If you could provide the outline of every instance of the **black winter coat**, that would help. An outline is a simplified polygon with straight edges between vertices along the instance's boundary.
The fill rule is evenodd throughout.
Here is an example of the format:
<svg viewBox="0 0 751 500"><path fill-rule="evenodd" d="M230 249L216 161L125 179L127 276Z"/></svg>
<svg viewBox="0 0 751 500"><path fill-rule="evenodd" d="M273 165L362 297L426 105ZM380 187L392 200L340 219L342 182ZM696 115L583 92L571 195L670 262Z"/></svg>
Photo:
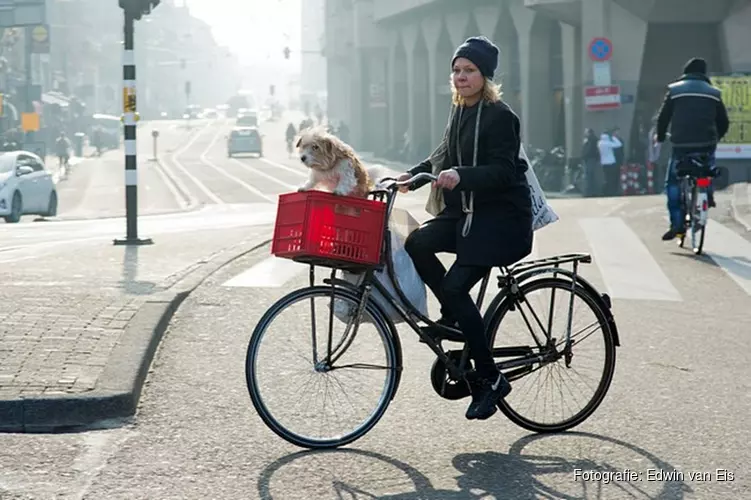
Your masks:
<svg viewBox="0 0 751 500"><path fill-rule="evenodd" d="M679 80L670 84L659 112L657 126L658 142L664 142L670 125L671 141L674 147L688 149L714 148L727 132L729 127L729 119L719 89L711 85L709 78L702 74L686 74Z"/></svg>
<svg viewBox="0 0 751 500"><path fill-rule="evenodd" d="M493 267L508 266L522 259L531 252L533 238L531 196L525 173L528 165L520 156L520 121L516 114L504 103L500 101L495 103L484 102L479 129L477 166L472 166L475 132L476 115L479 105L464 108L461 114L456 110L444 136L448 149L445 163L439 167L441 171L453 168L460 174L460 183L452 190L443 189L446 208L436 217L456 219L457 259L458 264ZM462 210L461 192L474 193L474 214L469 234L465 237L462 232L466 217ZM435 170L428 159L409 171L411 175ZM459 166L457 151L461 148L462 166Z"/></svg>

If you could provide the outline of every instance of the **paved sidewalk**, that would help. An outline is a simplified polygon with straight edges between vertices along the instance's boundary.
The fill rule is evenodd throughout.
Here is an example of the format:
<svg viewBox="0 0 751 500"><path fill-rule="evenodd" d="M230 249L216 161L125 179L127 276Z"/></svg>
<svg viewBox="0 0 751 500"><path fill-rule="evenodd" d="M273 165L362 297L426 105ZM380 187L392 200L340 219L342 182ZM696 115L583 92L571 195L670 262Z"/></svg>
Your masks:
<svg viewBox="0 0 751 500"><path fill-rule="evenodd" d="M269 228L239 229L156 235L154 245L137 247L114 246L110 241L68 247L51 257L18 261L0 270L3 286L0 290L0 430L13 432L46 430L92 423L105 419L129 416L135 412L142 384L162 333L177 306L199 282L227 261L263 242Z"/></svg>
<svg viewBox="0 0 751 500"><path fill-rule="evenodd" d="M730 200L731 214L736 221L744 227L746 231L751 231L751 184L747 183L737 183L728 187L727 191L729 192L728 196ZM718 192L715 197L719 200L722 195Z"/></svg>
<svg viewBox="0 0 751 500"><path fill-rule="evenodd" d="M59 162L57 156L48 154L45 158L43 158L46 168L52 173L55 184L59 183L61 180L65 180L64 177L65 172L61 171L59 167ZM91 158L95 158L94 153L96 149L86 145L83 149L84 156L82 157L71 155L69 162L71 169L82 162Z"/></svg>

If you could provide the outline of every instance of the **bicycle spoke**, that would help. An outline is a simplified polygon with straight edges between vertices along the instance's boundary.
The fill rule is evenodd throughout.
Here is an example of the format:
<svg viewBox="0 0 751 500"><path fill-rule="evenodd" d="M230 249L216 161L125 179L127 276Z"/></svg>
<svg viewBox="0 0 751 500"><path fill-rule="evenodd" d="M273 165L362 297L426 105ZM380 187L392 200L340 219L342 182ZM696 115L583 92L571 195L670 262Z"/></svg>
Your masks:
<svg viewBox="0 0 751 500"><path fill-rule="evenodd" d="M518 307L514 310L504 309L490 324L494 355L526 349L528 354L509 360L520 364L509 371L508 358L502 358L500 365L514 384L514 391L498 406L517 425L536 432L560 431L573 427L588 417L600 403L611 381L614 362L614 349L610 329L598 302L581 287L573 286L571 281L559 278L543 278L521 286L529 313ZM555 345L539 346L537 328L543 331L547 339L556 338ZM529 347L505 347L510 346L524 346L525 338Z"/></svg>
<svg viewBox="0 0 751 500"><path fill-rule="evenodd" d="M332 294L331 287L315 287L290 294L275 305L273 314L260 323L253 335L246 362L249 389L254 406L266 424L283 438L297 445L313 448L339 446L362 436L379 420L392 398L399 372L397 364L398 356L389 332L381 328L371 315L372 308L364 311L361 323L353 321L351 312L357 310L357 302L336 288ZM325 348L310 334L311 330L320 331L315 325L309 326L314 317L330 327ZM308 339L314 348L313 357L319 361L302 361ZM332 366L326 360L340 358L340 365ZM319 345L323 353L318 356ZM328 308L328 314L321 310Z"/></svg>

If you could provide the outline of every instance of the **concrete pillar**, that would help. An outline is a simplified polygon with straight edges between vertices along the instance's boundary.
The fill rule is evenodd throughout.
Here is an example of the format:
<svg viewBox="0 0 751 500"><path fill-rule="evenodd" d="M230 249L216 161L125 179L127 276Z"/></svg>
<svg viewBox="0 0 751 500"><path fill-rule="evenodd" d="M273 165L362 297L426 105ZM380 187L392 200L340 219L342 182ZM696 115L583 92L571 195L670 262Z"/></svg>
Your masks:
<svg viewBox="0 0 751 500"><path fill-rule="evenodd" d="M390 45L388 52L388 73L387 77L388 93L388 147L391 147L397 139L396 125L396 101L395 97L396 93L396 80L395 76L396 66L396 57L398 44L401 43L399 36L394 36Z"/></svg>
<svg viewBox="0 0 751 500"><path fill-rule="evenodd" d="M561 23L563 54L563 71L566 126L566 142L565 146L569 157L578 157L583 139L583 114L584 110L583 95L583 89L581 77L582 53L580 49L581 45L581 27Z"/></svg>
<svg viewBox="0 0 751 500"><path fill-rule="evenodd" d="M436 102L437 86L438 84L436 66L442 62L437 61L437 45L442 27L442 19L439 17L430 17L421 22L422 33L428 49L428 78L430 118L430 133L431 141L436 141L440 138L440 131L437 118Z"/></svg>
<svg viewBox="0 0 751 500"><path fill-rule="evenodd" d="M402 27L402 42L406 53L407 65L407 80L408 124L408 131L410 140L413 148L415 147L415 103L414 94L415 82L414 59L414 51L415 45L419 31L419 25L414 24Z"/></svg>
<svg viewBox="0 0 751 500"><path fill-rule="evenodd" d="M470 12L459 11L457 12L452 12L446 16L446 24L449 35L455 47L459 46L460 44L464 42L467 28L470 18Z"/></svg>
<svg viewBox="0 0 751 500"><path fill-rule="evenodd" d="M473 13L476 23L480 30L480 34L485 36L496 44L499 44L494 38L497 26L499 22L502 10L501 4L496 5L480 6L473 9ZM501 53L499 57L504 57Z"/></svg>
<svg viewBox="0 0 751 500"><path fill-rule="evenodd" d="M580 50L582 63L581 68L581 80L586 87L593 84L594 76L593 72L594 65L589 53L589 44L593 38L606 37L612 40L611 23L611 0L589 0L586 9L582 9L581 36ZM608 128L614 125L613 120L613 112L590 112L585 109L584 101L582 101L582 109L585 115L583 121L585 127L593 128L598 135ZM614 84L617 76L613 74ZM617 49L613 51L617 55ZM612 61L611 63L611 75L612 73Z"/></svg>
<svg viewBox="0 0 751 500"><path fill-rule="evenodd" d="M515 3L510 6L510 11L518 34L521 78L521 114L522 144L545 149L552 147L552 91L550 87L550 42L546 19L538 19L538 14L519 3Z"/></svg>

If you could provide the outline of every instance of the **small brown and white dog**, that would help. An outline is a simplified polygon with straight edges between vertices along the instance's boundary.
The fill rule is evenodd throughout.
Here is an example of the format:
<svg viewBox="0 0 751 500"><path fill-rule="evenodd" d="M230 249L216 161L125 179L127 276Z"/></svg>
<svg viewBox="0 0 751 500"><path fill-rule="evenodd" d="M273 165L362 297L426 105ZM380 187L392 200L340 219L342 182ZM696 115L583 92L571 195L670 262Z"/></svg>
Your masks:
<svg viewBox="0 0 751 500"><path fill-rule="evenodd" d="M337 137L319 128L304 131L296 145L300 154L300 161L310 169L310 175L308 181L297 191L307 191L322 185L330 192L336 195L351 196L365 198L373 186L373 182L364 166L352 148Z"/></svg>

